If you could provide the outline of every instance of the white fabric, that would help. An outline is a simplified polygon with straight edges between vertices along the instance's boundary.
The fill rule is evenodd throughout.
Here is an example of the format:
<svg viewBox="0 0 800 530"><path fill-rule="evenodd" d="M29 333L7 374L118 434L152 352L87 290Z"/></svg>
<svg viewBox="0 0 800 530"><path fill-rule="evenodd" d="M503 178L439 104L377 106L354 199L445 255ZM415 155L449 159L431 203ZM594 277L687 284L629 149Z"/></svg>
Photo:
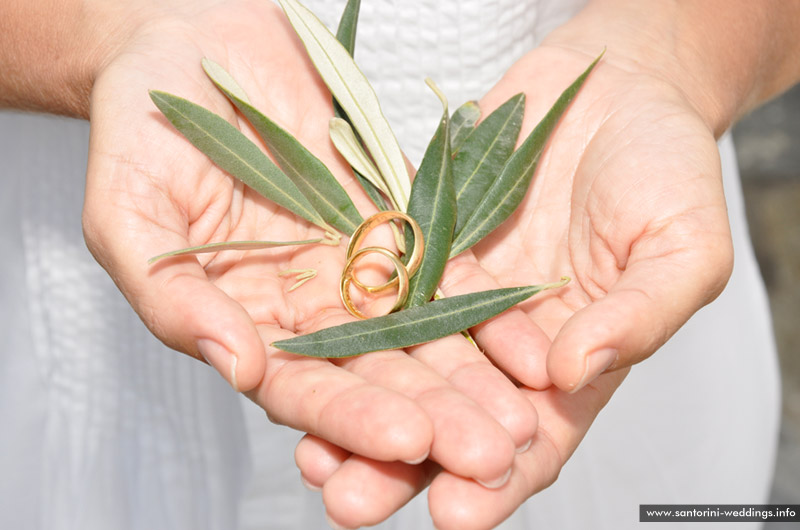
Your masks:
<svg viewBox="0 0 800 530"><path fill-rule="evenodd" d="M2 237L0 328L7 344L2 353L0 420L4 433L0 438L0 528L68 529L227 528L236 516L236 503L246 475L246 439L239 400L220 377L205 367L165 348L147 332L103 270L94 262L83 242L80 223L88 132L87 123L63 119L5 113L0 120L0 152L3 160Z"/></svg>
<svg viewBox="0 0 800 530"><path fill-rule="evenodd" d="M88 124L58 118L4 113L0 115L0 158L3 172L0 199L0 332L5 339L0 382L0 527L58 530L129 529L325 529L321 498L302 487L291 456L298 434L268 423L263 412L236 394L210 369L164 348L152 338L84 246L80 225ZM721 143L737 260L732 280L719 300L699 313L663 350L635 369L600 416L555 485L523 506L502 528L604 529L637 528L639 503L767 502L778 424L778 378L766 299L748 238L731 141ZM513 60L574 13L581 1L531 0L394 1L363 1L357 55L375 86L406 150L417 160L441 109L421 79L432 76L455 104L481 96ZM381 527L416 529L431 528L423 494ZM344 2L316 0L308 4L333 26ZM401 109L392 102L412 102Z"/></svg>

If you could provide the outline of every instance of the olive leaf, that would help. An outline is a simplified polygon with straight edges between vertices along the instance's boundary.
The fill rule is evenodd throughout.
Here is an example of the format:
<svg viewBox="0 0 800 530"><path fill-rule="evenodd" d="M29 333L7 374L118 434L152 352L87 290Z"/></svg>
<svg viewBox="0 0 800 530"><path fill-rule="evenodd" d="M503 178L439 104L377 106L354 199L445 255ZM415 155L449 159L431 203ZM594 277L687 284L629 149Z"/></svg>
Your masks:
<svg viewBox="0 0 800 530"><path fill-rule="evenodd" d="M451 131L450 135L451 151L455 156L463 142L472 132L482 113L477 101L467 101L458 108L453 114L451 118Z"/></svg>
<svg viewBox="0 0 800 530"><path fill-rule="evenodd" d="M251 103L246 93L234 78L219 64L204 57L201 61L201 65L207 75L226 95L230 94L234 96L239 100L248 104L252 104Z"/></svg>
<svg viewBox="0 0 800 530"><path fill-rule="evenodd" d="M357 170L353 169L353 171L358 181L362 188L373 203L379 210L385 211L391 209L398 209L393 206L387 198L388 194L385 196L367 179L361 174Z"/></svg>
<svg viewBox="0 0 800 530"><path fill-rule="evenodd" d="M192 255L230 250L257 250L276 247L324 243L324 238L317 238L315 239L292 241L259 241L255 240L224 242L220 242L185 248L161 254L149 259L147 263L151 264L164 258L187 255Z"/></svg>
<svg viewBox="0 0 800 530"><path fill-rule="evenodd" d="M347 51L351 57L354 57L355 43L357 30L357 25L360 8L360 0L348 0L339 22L336 37ZM368 196L377 207L381 210L387 210L389 207L385 197L389 196L388 191L381 192L374 184L372 180L368 179L354 167L353 168L356 178ZM334 97L333 102L335 116L346 121L351 125L345 111L341 107ZM359 140L359 148L363 151Z"/></svg>
<svg viewBox="0 0 800 530"><path fill-rule="evenodd" d="M385 180L395 204L404 209L407 205L410 189L410 181L404 158L393 132L382 112L375 92L346 49L314 14L295 0L279 0L280 4L306 49L319 74L345 112L363 141Z"/></svg>
<svg viewBox="0 0 800 530"><path fill-rule="evenodd" d="M212 60L203 58L202 65L208 76L254 127L285 173L305 196L327 223L345 234L351 234L363 220L349 196L328 168L293 136L287 132L249 103L245 92L223 68Z"/></svg>
<svg viewBox="0 0 800 530"><path fill-rule="evenodd" d="M427 149L413 186L408 176L404 158L371 86L352 59L360 1L348 0L336 37L298 0L278 0L341 110L331 124L332 136L377 205L384 202L383 191L397 209L409 211L423 229L425 252L421 266L410 282L408 307L392 314L330 328L272 344L286 351L317 357L345 357L373 351L412 346L463 331L498 314L545 289L563 286L569 279L550 284L485 291L431 301L448 258L470 247L504 221L522 201L548 138L559 119L600 57L565 91L517 151L511 154L519 129L525 97L516 95L476 127L481 112L475 101L462 105L451 118L443 94L429 82L444 106L441 122ZM150 96L172 124L217 165L273 201L326 230L325 239L286 242L246 241L202 245L158 255L151 262L164 257L232 249L246 250L292 244L339 243L332 224L349 234L361 218L342 188L320 161L305 150L295 139L254 108L237 82L218 65L206 60L204 68L215 83L258 130L270 150L298 185L270 160L268 156L229 122L196 104L164 92L152 91ZM315 275L315 269L292 270L280 274L298 274L294 289ZM459 208L464 211L463 226L455 230ZM359 168L375 182L375 186L358 173ZM457 188L452 171L459 172Z"/></svg>
<svg viewBox="0 0 800 530"><path fill-rule="evenodd" d="M272 346L288 352L315 357L338 358L358 355L369 352L407 347L435 340L467 329L497 315L543 290L563 286L570 280L564 277L560 282L534 286L507 288L473 293L437 300L384 316L344 324L324 329L317 332L273 343Z"/></svg>
<svg viewBox="0 0 800 530"><path fill-rule="evenodd" d="M517 94L495 110L465 139L453 160L453 173L458 212L455 233L459 233L461 229L480 203L493 181L497 178L514 149L521 127L525 104L525 94Z"/></svg>
<svg viewBox="0 0 800 530"><path fill-rule="evenodd" d="M337 29L336 38L342 45L351 57L354 57L355 46L357 30L357 26L360 9L360 0L348 0L341 17Z"/></svg>
<svg viewBox="0 0 800 530"><path fill-rule="evenodd" d="M378 190L388 195L389 192L379 172L363 149L352 128L346 120L335 117L329 121L329 129L330 137L337 150L357 173L361 174L366 179Z"/></svg>
<svg viewBox="0 0 800 530"><path fill-rule="evenodd" d="M328 224L295 185L269 158L264 152L228 121L201 106L169 93L152 90L150 94L152 100L170 122L196 147L205 154L219 167L240 180L263 196L316 225L328 232L333 232L333 228Z"/></svg>
<svg viewBox="0 0 800 530"><path fill-rule="evenodd" d="M589 74L602 56L602 53L561 95L545 116L533 130L522 144L509 158L499 176L493 183L462 228L455 236L449 257L454 257L472 246L495 229L512 214L522 201L526 194L544 147L560 118L587 78Z"/></svg>
<svg viewBox="0 0 800 530"><path fill-rule="evenodd" d="M438 127L427 148L413 182L407 213L418 222L422 232L424 244L423 260L417 272L410 280L408 297L406 307L418 306L429 301L436 290L448 259L456 218L456 202L451 168L449 111L446 98L430 79L426 81L439 98L443 107L443 113Z"/></svg>

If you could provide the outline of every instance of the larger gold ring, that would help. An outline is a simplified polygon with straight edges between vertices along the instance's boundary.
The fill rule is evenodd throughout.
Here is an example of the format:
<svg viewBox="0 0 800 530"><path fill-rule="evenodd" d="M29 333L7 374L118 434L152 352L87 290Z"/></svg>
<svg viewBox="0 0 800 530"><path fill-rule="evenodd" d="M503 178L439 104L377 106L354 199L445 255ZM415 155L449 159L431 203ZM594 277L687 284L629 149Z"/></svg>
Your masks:
<svg viewBox="0 0 800 530"><path fill-rule="evenodd" d="M397 274L395 281L398 282L398 289L396 302L389 313L391 313L402 308L407 299L409 292L409 275L406 268L398 256L391 251L381 247L366 247L354 253L347 262L342 274L340 285L340 293L343 304L351 314L359 318L364 319L369 318L365 315L353 305L349 289L351 282L355 283L355 279L353 271L357 261L362 257L370 253L378 253L390 259L396 270Z"/></svg>
<svg viewBox="0 0 800 530"><path fill-rule="evenodd" d="M411 226L414 237L414 246L407 263L404 267L409 277L413 276L421 265L424 252L424 239L422 231L418 223L411 216L399 211L390 210L378 212L364 221L354 232L347 247L346 258L349 262L358 247L367 235L376 227L388 221L400 219L406 222ZM351 281L360 288L370 293L380 292L396 285L398 281L397 277L377 286L364 285L354 274Z"/></svg>

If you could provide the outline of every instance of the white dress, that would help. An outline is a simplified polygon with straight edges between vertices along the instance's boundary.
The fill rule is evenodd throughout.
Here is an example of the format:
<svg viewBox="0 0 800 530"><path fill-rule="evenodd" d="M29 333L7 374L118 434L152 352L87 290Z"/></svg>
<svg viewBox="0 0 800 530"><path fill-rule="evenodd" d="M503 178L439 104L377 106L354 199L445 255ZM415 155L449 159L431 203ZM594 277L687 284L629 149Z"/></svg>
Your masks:
<svg viewBox="0 0 800 530"><path fill-rule="evenodd" d="M150 335L84 246L80 222L89 125L68 119L0 112L0 159L3 174L0 201L0 336L4 337L0 385L0 528L63 530L326 529L320 495L303 489L291 454L300 434L270 424L261 410L236 394L208 367L166 349ZM766 503L768 498L778 430L779 386L767 301L747 234L739 182L729 137L720 143L736 254L734 276L718 301L703 309L653 358L636 367L602 413L556 483L521 507L501 529L636 529L639 503ZM421 80L432 76L455 105L481 96L516 58L576 12L584 1L520 0L371 0L363 2L356 56L375 85L405 150L418 158L441 110ZM431 529L423 494L380 528ZM335 26L344 1L308 1L325 22ZM414 101L410 115L393 113L392 101Z"/></svg>

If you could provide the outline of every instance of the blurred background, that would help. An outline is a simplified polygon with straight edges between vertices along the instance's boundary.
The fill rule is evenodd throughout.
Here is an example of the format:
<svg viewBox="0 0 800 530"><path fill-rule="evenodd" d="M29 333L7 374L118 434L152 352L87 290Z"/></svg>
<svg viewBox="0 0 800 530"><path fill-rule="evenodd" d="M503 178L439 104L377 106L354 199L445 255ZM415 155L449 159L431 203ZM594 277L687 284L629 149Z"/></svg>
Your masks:
<svg viewBox="0 0 800 530"><path fill-rule="evenodd" d="M800 85L740 121L732 131L736 143L750 229L756 253L769 295L782 372L783 413L779 452L771 503L800 504ZM771 529L800 527L798 523L772 523L765 526Z"/></svg>

